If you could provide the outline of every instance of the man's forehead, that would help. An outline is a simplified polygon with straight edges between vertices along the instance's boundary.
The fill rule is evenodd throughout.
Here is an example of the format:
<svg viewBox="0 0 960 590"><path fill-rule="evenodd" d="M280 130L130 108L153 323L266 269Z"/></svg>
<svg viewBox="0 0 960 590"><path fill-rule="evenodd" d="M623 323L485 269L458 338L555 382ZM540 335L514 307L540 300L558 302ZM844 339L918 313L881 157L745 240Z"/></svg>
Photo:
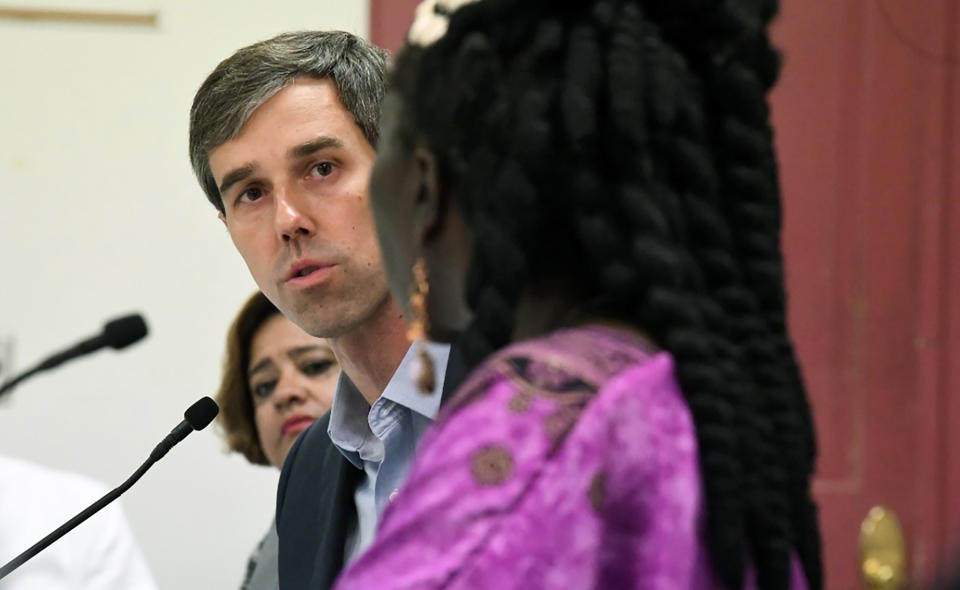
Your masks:
<svg viewBox="0 0 960 590"><path fill-rule="evenodd" d="M256 160L268 157L287 157L296 148L316 141L320 138L330 138L337 141L326 141L324 147L346 147L353 141L366 141L366 137L352 115L341 103L332 82L325 79L306 79L288 85L258 107L234 136L211 150L209 156L211 169L219 168L217 161L229 160L230 167L256 165Z"/></svg>
<svg viewBox="0 0 960 590"><path fill-rule="evenodd" d="M277 92L254 109L234 138L241 136L261 126L271 127L275 125L299 127L305 125L328 125L337 127L355 123L352 115L341 102L335 84L328 79L298 78Z"/></svg>

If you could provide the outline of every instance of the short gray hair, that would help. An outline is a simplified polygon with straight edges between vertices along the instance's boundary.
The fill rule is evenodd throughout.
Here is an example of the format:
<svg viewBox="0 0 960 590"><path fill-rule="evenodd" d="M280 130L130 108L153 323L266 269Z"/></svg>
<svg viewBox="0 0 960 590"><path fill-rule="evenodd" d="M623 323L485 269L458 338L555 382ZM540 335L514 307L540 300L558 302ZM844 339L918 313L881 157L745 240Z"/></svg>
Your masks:
<svg viewBox="0 0 960 590"><path fill-rule="evenodd" d="M257 108L299 77L330 79L337 89L341 101L372 146L376 147L379 134L379 116L385 88L387 56L385 51L350 33L339 31L303 31L282 34L240 49L219 64L203 83L195 95L190 114L189 148L192 167L208 199L221 213L225 212L220 193L212 174L209 163L209 153L238 134Z"/></svg>

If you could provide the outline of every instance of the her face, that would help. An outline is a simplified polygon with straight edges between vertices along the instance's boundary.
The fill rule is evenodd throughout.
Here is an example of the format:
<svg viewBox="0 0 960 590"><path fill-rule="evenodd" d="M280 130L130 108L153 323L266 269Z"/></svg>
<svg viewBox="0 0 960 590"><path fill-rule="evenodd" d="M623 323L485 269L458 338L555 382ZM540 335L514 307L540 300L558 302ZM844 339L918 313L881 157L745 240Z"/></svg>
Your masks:
<svg viewBox="0 0 960 590"><path fill-rule="evenodd" d="M310 336L281 314L276 314L265 322L255 334L250 347L250 362L247 379L254 406L254 419L264 453L271 464L280 469L288 452L298 435L331 408L339 372L337 361L325 340Z"/></svg>
<svg viewBox="0 0 960 590"><path fill-rule="evenodd" d="M437 160L426 148L407 145L398 128L404 110L399 96L391 92L384 99L377 158L370 179L370 199L387 280L393 297L402 307L408 319L413 319L409 303L414 281L412 270L415 261L422 258L427 268L429 291L427 302L429 321L428 338L439 341L450 341L468 324L470 317L463 288L470 255L470 233L451 197L441 190Z"/></svg>

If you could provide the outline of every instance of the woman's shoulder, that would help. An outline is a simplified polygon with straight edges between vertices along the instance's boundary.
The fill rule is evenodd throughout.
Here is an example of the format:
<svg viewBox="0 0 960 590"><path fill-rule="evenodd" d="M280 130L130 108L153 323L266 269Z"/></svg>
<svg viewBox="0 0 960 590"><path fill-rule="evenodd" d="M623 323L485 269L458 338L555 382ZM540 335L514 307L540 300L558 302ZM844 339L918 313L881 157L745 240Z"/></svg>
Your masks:
<svg viewBox="0 0 960 590"><path fill-rule="evenodd" d="M672 358L638 334L606 326L590 325L556 331L537 339L514 344L493 355L472 373L442 410L430 439L439 438L457 446L487 438L517 442L521 439L546 443L544 459L549 459L574 436L578 440L605 440L610 437L597 438L602 433L642 431L650 444L666 438L671 446L679 439L684 447L695 445L692 419L676 381Z"/></svg>
<svg viewBox="0 0 960 590"><path fill-rule="evenodd" d="M510 388L516 393L516 405L523 405L526 398L545 398L556 401L578 398L592 398L609 386L625 378L633 381L647 377L672 377L672 363L667 355L638 333L619 328L596 324L558 330L538 338L514 343L494 354L472 372L461 386L457 394L443 411L448 417L463 407L484 400L492 389Z"/></svg>
<svg viewBox="0 0 960 590"><path fill-rule="evenodd" d="M701 503L692 422L675 385L670 357L633 334L590 328L559 331L538 340L520 343L495 354L470 376L422 442L409 479L395 504L387 508L380 534L382 552L369 558L370 564L393 552L407 540L430 530L429 540L410 555L431 552L452 571L487 572L486 562L500 559L503 547L521 546L547 555L579 538L579 557L590 561L595 553L583 539L605 539L602 530L616 530L616 538L631 540L620 548L633 564L641 547L647 556L661 556L661 545L677 549L677 555L697 554ZM551 532L536 542L516 531L533 529ZM658 561L657 572L670 569ZM680 569L690 568L685 557ZM433 570L423 575L440 576Z"/></svg>

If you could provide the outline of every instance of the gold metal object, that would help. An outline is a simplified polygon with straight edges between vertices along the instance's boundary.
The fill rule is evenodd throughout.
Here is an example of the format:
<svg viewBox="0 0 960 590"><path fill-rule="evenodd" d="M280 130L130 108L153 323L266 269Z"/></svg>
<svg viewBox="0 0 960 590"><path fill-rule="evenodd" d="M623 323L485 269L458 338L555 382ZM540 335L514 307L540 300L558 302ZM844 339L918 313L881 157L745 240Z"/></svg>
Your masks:
<svg viewBox="0 0 960 590"><path fill-rule="evenodd" d="M436 384L436 370L432 359L426 348L425 342L429 328L429 321L427 309L427 298L429 291L428 273L424 257L419 257L413 266L414 283L412 287L409 303L412 317L407 332L407 337L418 349L416 360L413 365L413 373L412 377L419 391L423 394L428 395L432 394Z"/></svg>
<svg viewBox="0 0 960 590"><path fill-rule="evenodd" d="M906 556L905 543L901 525L894 512L888 508L881 506L872 507L862 524L859 537L860 557L860 569L865 588L872 590L900 590L904 587L906 576Z"/></svg>
<svg viewBox="0 0 960 590"><path fill-rule="evenodd" d="M134 25L154 27L157 25L158 16L156 12L148 13L108 12L104 11L82 10L36 9L13 7L0 7L0 19L10 19L32 21L52 21L95 24L107 24Z"/></svg>

